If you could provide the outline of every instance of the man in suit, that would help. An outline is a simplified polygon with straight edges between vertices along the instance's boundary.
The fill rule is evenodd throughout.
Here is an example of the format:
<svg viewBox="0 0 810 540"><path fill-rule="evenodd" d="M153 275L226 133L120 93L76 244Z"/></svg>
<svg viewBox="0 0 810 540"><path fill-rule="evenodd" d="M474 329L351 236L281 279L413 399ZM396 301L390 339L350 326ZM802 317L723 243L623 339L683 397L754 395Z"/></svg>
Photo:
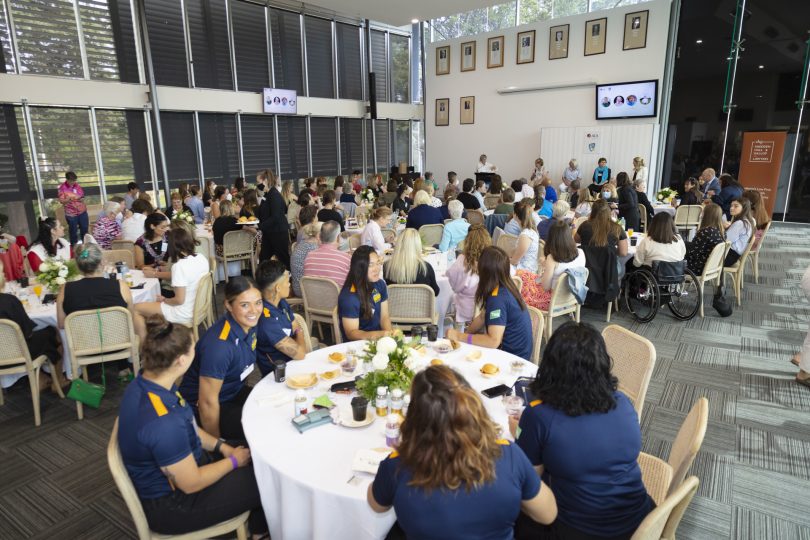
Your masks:
<svg viewBox="0 0 810 540"><path fill-rule="evenodd" d="M701 190L706 198L710 198L711 196L719 194L721 189L720 182L716 175L716 171L712 168L705 168L699 179ZM708 192L712 190L712 194Z"/></svg>

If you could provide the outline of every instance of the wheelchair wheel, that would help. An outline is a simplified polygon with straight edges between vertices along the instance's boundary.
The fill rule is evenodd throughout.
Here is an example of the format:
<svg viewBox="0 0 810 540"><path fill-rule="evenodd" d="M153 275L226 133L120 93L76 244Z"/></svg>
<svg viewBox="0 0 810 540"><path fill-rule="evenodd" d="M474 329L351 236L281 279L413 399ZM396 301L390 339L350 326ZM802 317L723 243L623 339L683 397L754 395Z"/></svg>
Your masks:
<svg viewBox="0 0 810 540"><path fill-rule="evenodd" d="M628 310L638 322L645 323L654 319L660 306L660 302L657 283L653 275L647 269L640 269L629 274L625 277L624 292L624 296L625 304Z"/></svg>
<svg viewBox="0 0 810 540"><path fill-rule="evenodd" d="M683 283L668 285L668 290L669 300L667 304L670 311L678 320L690 320L698 313L700 306L703 302L702 293L699 288L697 278L692 271L686 268Z"/></svg>

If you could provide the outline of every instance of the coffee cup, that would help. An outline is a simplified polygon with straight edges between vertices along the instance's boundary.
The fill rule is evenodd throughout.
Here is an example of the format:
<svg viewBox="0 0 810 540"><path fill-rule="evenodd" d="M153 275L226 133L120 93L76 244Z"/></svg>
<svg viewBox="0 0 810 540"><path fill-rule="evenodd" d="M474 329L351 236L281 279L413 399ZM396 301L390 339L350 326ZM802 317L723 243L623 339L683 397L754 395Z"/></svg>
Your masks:
<svg viewBox="0 0 810 540"><path fill-rule="evenodd" d="M274 378L275 382L284 382L286 379L286 362L282 360L273 360L274 370Z"/></svg>
<svg viewBox="0 0 810 540"><path fill-rule="evenodd" d="M367 415L368 401L365 397L359 396L353 398L351 402L352 412L353 417L354 421L361 422L365 420Z"/></svg>

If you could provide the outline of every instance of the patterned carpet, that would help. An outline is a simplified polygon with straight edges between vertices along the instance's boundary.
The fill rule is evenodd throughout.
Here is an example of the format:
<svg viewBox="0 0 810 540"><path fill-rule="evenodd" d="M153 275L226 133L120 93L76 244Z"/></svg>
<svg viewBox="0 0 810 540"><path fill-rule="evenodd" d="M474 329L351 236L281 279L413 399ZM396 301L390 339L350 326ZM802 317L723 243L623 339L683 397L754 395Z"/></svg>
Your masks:
<svg viewBox="0 0 810 540"><path fill-rule="evenodd" d="M810 318L810 308L800 289L800 278L810 262L810 226L774 225L761 254L759 285L748 275L743 294L744 306L727 319L719 319L708 305L705 318L679 323L664 310L649 325L634 324L625 313L615 314L612 320L650 339L656 346L658 358L642 416L644 451L666 458L678 428L697 397L706 396L710 401L709 424L705 440L691 472L700 478L700 487L677 533L683 539L810 539L810 391L792 382L796 370L788 361L802 343ZM43 395L41 427L34 428L28 386L16 385L7 394L0 411L0 539L42 538L111 539L134 537L130 516L113 484L106 463L106 444L122 393L112 368L108 371L108 392L99 411L85 409L86 419L77 422L73 402L59 400L49 392ZM605 313L583 310L583 319L603 328Z"/></svg>

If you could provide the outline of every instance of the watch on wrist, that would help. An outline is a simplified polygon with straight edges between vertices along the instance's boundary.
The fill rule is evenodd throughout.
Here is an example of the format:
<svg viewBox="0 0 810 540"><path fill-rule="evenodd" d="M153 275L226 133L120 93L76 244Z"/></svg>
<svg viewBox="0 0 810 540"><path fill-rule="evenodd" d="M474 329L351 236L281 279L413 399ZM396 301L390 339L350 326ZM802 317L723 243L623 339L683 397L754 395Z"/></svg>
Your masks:
<svg viewBox="0 0 810 540"><path fill-rule="evenodd" d="M220 453L221 445L226 442L223 438L218 438L213 451L216 453Z"/></svg>

